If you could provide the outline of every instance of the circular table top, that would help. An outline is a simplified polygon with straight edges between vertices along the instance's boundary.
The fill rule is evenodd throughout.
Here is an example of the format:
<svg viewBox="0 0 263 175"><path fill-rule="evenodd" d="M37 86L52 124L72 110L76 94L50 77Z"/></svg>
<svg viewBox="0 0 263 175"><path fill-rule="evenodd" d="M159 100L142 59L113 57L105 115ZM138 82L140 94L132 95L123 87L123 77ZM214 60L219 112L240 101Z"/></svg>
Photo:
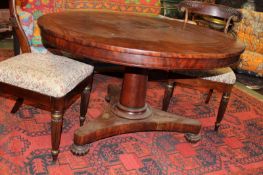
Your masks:
<svg viewBox="0 0 263 175"><path fill-rule="evenodd" d="M184 27L182 22L156 17L150 17L117 13L77 11L67 11L69 12L56 13L45 15L39 18L38 23L41 29L41 34L45 43L49 46L69 52L74 55L89 58L94 60L135 67L172 70L170 69L208 69L228 66L238 61L240 55L244 50L244 45L222 33L194 25L188 24Z"/></svg>

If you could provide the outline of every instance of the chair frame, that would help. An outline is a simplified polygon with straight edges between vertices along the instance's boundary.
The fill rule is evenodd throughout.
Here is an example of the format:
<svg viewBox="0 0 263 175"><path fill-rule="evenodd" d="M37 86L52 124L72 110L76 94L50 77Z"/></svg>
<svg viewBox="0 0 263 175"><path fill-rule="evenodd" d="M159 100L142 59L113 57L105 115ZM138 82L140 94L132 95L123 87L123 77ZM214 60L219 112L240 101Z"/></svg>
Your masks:
<svg viewBox="0 0 263 175"><path fill-rule="evenodd" d="M231 21L238 22L240 22L242 18L242 13L237 10L233 8L222 5L217 4L213 4L196 1L184 0L186 1L183 1L178 4L178 8L183 12L185 12L185 16L184 21L185 25L187 23L189 18L189 14L192 13L201 15L205 15L214 17L218 17L222 19L226 19L226 23L224 27L224 31L225 35L227 33L231 23Z"/></svg>
<svg viewBox="0 0 263 175"><path fill-rule="evenodd" d="M210 89L206 99L205 102L206 104L209 103L211 97L214 90L218 91L218 92L222 93L222 95L218 111L214 130L218 131L219 128L228 104L231 92L233 86L232 84L228 84L206 80L199 78L188 77L177 75L179 76L175 80L173 76L173 78L169 78L168 83L166 84L163 101L162 110L167 111L170 103L170 101L173 95L174 89L176 85L189 88L206 88Z"/></svg>
<svg viewBox="0 0 263 175"><path fill-rule="evenodd" d="M197 77L193 77L181 75L173 75L169 74L168 81L165 90L163 102L162 110L167 111L169 106L170 101L175 87L177 85L190 88L199 88L201 87L210 89L210 90L204 103L208 103L214 90L219 91L222 95L217 115L214 130L218 131L221 122L224 116L229 100L232 88L233 88L233 84L229 84L207 80ZM200 15L209 15L215 17L220 17L228 20L224 28L225 35L228 31L229 25L231 21L237 22L242 19L242 13L237 10L229 7L201 2L195 1L183 1L178 4L179 9L186 12L185 13L184 26L188 21L189 13L196 13ZM197 141L194 137L190 138L186 135L188 141L193 142ZM200 137L196 138L199 139Z"/></svg>
<svg viewBox="0 0 263 175"><path fill-rule="evenodd" d="M93 78L93 73L91 75L87 77L81 82L72 90L62 97L58 98L41 94L33 91L14 86L4 83L0 83L1 94L2 93L8 94L17 97L17 100L11 112L14 113L19 109L25 99L37 104L39 104L45 108L43 109L49 109L51 112L51 135L52 149L51 153L54 161L57 159L58 155L61 136L62 131L63 117L65 111L74 101L79 94L81 94L80 115L80 126L82 126L86 118L87 109L89 102L90 95ZM31 49L26 36L23 30L16 11L16 7L15 0L9 0L10 20L12 24L13 30L19 43L20 48L22 53L31 53Z"/></svg>

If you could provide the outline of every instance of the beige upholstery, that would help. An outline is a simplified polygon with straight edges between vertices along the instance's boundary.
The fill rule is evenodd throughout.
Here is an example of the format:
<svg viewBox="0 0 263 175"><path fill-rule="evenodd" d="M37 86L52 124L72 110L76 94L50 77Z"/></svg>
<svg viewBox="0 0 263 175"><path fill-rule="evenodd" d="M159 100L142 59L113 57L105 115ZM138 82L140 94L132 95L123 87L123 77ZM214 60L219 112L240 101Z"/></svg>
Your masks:
<svg viewBox="0 0 263 175"><path fill-rule="evenodd" d="M193 77L197 78L201 78L203 79L212 81L217 82L228 84L235 84L236 80L236 77L234 73L230 67L225 67L227 68L222 68L206 71L178 71L177 73Z"/></svg>
<svg viewBox="0 0 263 175"><path fill-rule="evenodd" d="M86 64L61 56L57 56L50 53L46 54L30 53L26 53L8 59L4 61L0 62L0 82L2 82L22 88L34 91L42 94L47 95L54 97L62 97L72 90L77 85L83 80L87 77L92 74L93 70L93 66Z"/></svg>

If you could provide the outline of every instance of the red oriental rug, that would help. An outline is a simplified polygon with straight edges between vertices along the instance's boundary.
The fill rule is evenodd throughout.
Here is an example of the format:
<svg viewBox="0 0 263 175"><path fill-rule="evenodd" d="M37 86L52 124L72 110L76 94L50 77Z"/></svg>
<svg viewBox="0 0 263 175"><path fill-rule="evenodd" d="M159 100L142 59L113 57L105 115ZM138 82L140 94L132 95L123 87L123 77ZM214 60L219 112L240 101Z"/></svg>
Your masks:
<svg viewBox="0 0 263 175"><path fill-rule="evenodd" d="M191 144L185 141L183 134L172 132L143 132L116 136L95 142L90 145L90 152L85 156L81 157L77 157L71 154L70 149L72 142L74 130L78 127L79 122L78 118L79 114L79 100L70 107L65 114L61 147L61 152L56 163L52 163L50 152L50 113L24 104L16 114L11 114L10 111L15 101L11 99L0 98L0 175L16 174L19 175L28 174L45 175L43 174L60 175L132 175L201 174L263 174L263 103L234 87L229 105L220 129L218 133L214 132L213 129L221 94L217 93L213 94L211 101L208 105L204 104L206 95L206 91L200 91L184 88L177 87L169 109L171 112L200 120L203 126L201 134L203 139L197 144ZM121 84L121 79L96 74L94 82L89 111L89 119L91 120L99 116L107 105L104 99L106 92L107 84L112 83ZM147 100L152 106L160 108L163 95L163 84L155 82L150 82L147 94Z"/></svg>

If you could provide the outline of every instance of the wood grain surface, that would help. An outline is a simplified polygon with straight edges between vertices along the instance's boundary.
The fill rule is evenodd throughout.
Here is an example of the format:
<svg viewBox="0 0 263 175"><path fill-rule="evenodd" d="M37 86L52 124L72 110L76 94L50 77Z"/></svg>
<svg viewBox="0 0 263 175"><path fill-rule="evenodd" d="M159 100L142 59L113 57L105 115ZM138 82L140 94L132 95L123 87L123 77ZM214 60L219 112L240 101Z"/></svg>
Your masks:
<svg viewBox="0 0 263 175"><path fill-rule="evenodd" d="M237 62L240 54L244 51L244 45L241 43L219 32L189 24L183 27L183 23L167 19L163 19L158 17L151 17L134 15L130 15L118 13L108 13L80 11L56 13L45 15L39 18L38 23L41 29L41 34L47 46L54 47L74 54L78 56L89 58L94 60L135 67L161 69L169 70L178 69L208 69L227 66Z"/></svg>

